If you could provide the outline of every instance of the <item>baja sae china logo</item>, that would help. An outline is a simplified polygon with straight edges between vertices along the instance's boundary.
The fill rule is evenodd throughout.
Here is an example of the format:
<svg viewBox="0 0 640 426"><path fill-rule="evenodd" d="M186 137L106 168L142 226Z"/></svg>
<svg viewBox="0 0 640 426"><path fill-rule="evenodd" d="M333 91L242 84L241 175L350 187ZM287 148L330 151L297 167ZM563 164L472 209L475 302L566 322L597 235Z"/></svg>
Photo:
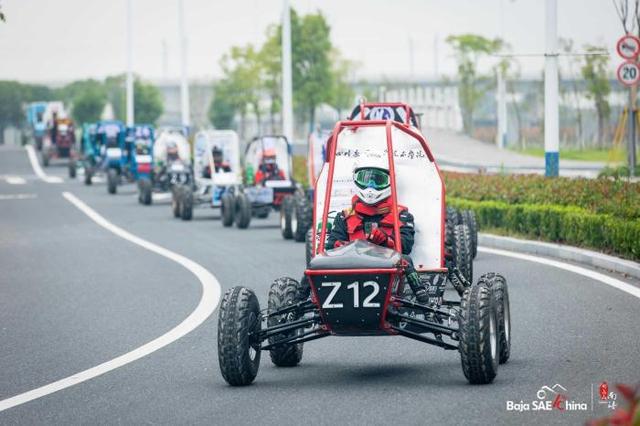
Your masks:
<svg viewBox="0 0 640 426"><path fill-rule="evenodd" d="M530 411L540 411L544 412L559 411L584 411L588 410L588 403L581 401L577 401L570 398L567 388L562 385L557 383L552 386L546 385L542 386L536 393L536 399L529 401L519 400L521 401L506 401L506 410L519 412Z"/></svg>

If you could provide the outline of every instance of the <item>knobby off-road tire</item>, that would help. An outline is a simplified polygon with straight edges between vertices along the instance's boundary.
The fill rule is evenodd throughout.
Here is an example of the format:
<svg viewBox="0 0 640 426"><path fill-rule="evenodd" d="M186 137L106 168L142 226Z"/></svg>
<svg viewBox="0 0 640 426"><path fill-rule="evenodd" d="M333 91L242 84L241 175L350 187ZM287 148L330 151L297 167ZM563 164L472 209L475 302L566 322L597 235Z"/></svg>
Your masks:
<svg viewBox="0 0 640 426"><path fill-rule="evenodd" d="M478 237L478 224L476 216L474 211L470 210L464 210L461 214L461 223L465 224L469 227L471 238L472 246L471 244L472 253L472 258L475 259L477 255Z"/></svg>
<svg viewBox="0 0 640 426"><path fill-rule="evenodd" d="M181 190L180 203L180 216L182 220L187 221L191 220L193 216L193 206L194 202L193 198L193 191L190 185L184 185Z"/></svg>
<svg viewBox="0 0 640 426"><path fill-rule="evenodd" d="M295 280L288 277L284 277L275 280L271 285L268 297L268 312L270 313L296 303L301 300L300 284ZM285 367L290 367L298 365L302 358L303 352L303 343L297 344L286 344L270 349L270 356L272 361L276 366ZM283 315L268 317L268 324L269 327L299 319L294 312ZM290 331L273 336L269 340L270 344L295 335L300 331Z"/></svg>
<svg viewBox="0 0 640 426"><path fill-rule="evenodd" d="M141 204L146 205L152 205L152 190L151 181L147 179L141 179L139 182L139 200Z"/></svg>
<svg viewBox="0 0 640 426"><path fill-rule="evenodd" d="M174 219L175 218L179 218L180 216L181 204L180 206L181 196L181 187L179 186L174 186L172 189L172 201L171 206Z"/></svg>
<svg viewBox="0 0 640 426"><path fill-rule="evenodd" d="M260 219L267 219L270 213L271 207L265 207L255 212L255 216Z"/></svg>
<svg viewBox="0 0 640 426"><path fill-rule="evenodd" d="M44 167L48 167L49 165L50 159L49 152L49 148L43 148L43 149L41 152L41 159Z"/></svg>
<svg viewBox="0 0 640 426"><path fill-rule="evenodd" d="M309 200L304 193L298 193L294 198L294 216L295 220L292 224L292 231L293 237L296 242L304 242L307 230L311 228L313 211Z"/></svg>
<svg viewBox="0 0 640 426"><path fill-rule="evenodd" d="M252 207L247 195L243 193L239 193L235 198L235 207L234 218L237 228L241 229L245 229L249 226L251 219L252 214L251 211Z"/></svg>
<svg viewBox="0 0 640 426"><path fill-rule="evenodd" d="M287 194L282 201L280 212L280 223L281 233L284 239L292 239L293 237L292 227L293 209L294 203L293 196Z"/></svg>
<svg viewBox="0 0 640 426"><path fill-rule="evenodd" d="M471 256L471 238L469 228L465 225L455 225L454 230L454 234L452 250L453 257L457 267L464 276L469 282L473 282L473 260Z"/></svg>
<svg viewBox="0 0 640 426"><path fill-rule="evenodd" d="M446 207L445 224L445 245L450 249L452 249L454 242L454 227L458 224L459 220L459 213L455 208L451 207Z"/></svg>
<svg viewBox="0 0 640 426"><path fill-rule="evenodd" d="M247 288L238 286L227 291L222 299L219 311L217 340L219 365L223 377L231 386L243 386L252 383L256 376L259 368L261 355L260 344L254 337L261 329L260 309L258 300L253 291Z"/></svg>
<svg viewBox="0 0 640 426"><path fill-rule="evenodd" d="M224 227L229 227L233 225L235 208L234 201L234 196L226 191L221 198L221 209L222 223Z"/></svg>
<svg viewBox="0 0 640 426"><path fill-rule="evenodd" d="M77 165L75 160L70 160L68 167L68 170L69 178L74 179L76 178L77 172Z"/></svg>
<svg viewBox="0 0 640 426"><path fill-rule="evenodd" d="M497 374L499 362L500 343L498 336L498 324L497 311L495 305L495 299L490 288L484 283L480 282L466 289L462 297L459 318L459 350L463 372L468 381L472 384L487 384L492 382Z"/></svg>
<svg viewBox="0 0 640 426"><path fill-rule="evenodd" d="M88 185L92 185L93 170L91 168L85 167L84 184L88 186Z"/></svg>
<svg viewBox="0 0 640 426"><path fill-rule="evenodd" d="M313 229L309 228L306 233L305 238L305 252L306 264L308 268L310 262L313 257Z"/></svg>
<svg viewBox="0 0 640 426"><path fill-rule="evenodd" d="M479 279L478 283L483 283L492 289L497 313L498 327L498 337L500 345L499 358L500 364L506 363L510 357L511 341L511 332L510 309L507 281L503 276L497 273L491 272L482 275Z"/></svg>
<svg viewBox="0 0 640 426"><path fill-rule="evenodd" d="M118 172L116 169L112 168L108 168L107 173L107 189L109 194L116 194L117 190L117 186L119 178Z"/></svg>

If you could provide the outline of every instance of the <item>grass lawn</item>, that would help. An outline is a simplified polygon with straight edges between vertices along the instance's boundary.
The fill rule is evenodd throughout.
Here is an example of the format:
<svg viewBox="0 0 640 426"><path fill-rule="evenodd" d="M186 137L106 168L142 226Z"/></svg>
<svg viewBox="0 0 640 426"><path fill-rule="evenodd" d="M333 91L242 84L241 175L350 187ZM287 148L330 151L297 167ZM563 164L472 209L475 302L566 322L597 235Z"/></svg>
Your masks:
<svg viewBox="0 0 640 426"><path fill-rule="evenodd" d="M587 149L583 150L569 149L560 149L560 157L563 159L587 161L594 161L611 163L624 162L626 158L626 152L622 149L612 149L608 150L598 149ZM514 149L514 151L527 155L539 157L544 157L545 152L543 148L533 147L522 150L518 149Z"/></svg>

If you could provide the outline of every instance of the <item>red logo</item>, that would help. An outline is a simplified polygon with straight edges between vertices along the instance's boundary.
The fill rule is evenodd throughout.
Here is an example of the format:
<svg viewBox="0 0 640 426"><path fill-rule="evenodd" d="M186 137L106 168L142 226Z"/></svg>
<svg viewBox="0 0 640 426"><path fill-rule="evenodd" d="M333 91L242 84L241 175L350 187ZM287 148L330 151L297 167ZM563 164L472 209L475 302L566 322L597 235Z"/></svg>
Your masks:
<svg viewBox="0 0 640 426"><path fill-rule="evenodd" d="M600 399L603 400L607 400L608 398L609 391L607 382L606 381L601 383L599 389Z"/></svg>
<svg viewBox="0 0 640 426"><path fill-rule="evenodd" d="M552 405L553 407L554 408L560 410L564 410L564 406L562 404L566 401L566 397L564 395L560 394L558 394L555 398Z"/></svg>

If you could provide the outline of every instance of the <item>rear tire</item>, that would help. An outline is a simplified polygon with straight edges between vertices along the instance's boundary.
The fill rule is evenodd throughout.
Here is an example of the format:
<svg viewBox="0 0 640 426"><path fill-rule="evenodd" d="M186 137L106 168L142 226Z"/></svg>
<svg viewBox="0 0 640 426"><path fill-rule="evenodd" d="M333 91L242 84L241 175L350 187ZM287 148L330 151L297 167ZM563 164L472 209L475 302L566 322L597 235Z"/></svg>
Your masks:
<svg viewBox="0 0 640 426"><path fill-rule="evenodd" d="M500 342L498 336L498 322L494 296L491 288L482 282L481 282L466 289L462 297L460 309L459 324L459 350L461 357L462 368L465 376L471 384L487 384L492 382L497 375L500 350Z"/></svg>
<svg viewBox="0 0 640 426"><path fill-rule="evenodd" d="M234 221L234 212L235 208L234 203L234 196L226 191L221 198L221 210L222 222L223 226L228 227L232 226Z"/></svg>
<svg viewBox="0 0 640 426"><path fill-rule="evenodd" d="M456 225L454 228L454 234L452 251L456 266L469 282L473 282L473 260L471 256L471 239L469 229L466 225Z"/></svg>
<svg viewBox="0 0 640 426"><path fill-rule="evenodd" d="M88 185L92 185L92 182L93 172L91 168L85 167L84 184L88 186Z"/></svg>
<svg viewBox="0 0 640 426"><path fill-rule="evenodd" d="M446 207L445 226L445 243L451 250L454 244L454 230L459 221L459 213L455 208L451 207Z"/></svg>
<svg viewBox="0 0 640 426"><path fill-rule="evenodd" d="M77 172L77 168L76 161L74 160L70 160L69 164L68 169L69 178L73 179L76 178Z"/></svg>
<svg viewBox="0 0 640 426"><path fill-rule="evenodd" d="M117 170L113 168L109 168L107 171L107 185L108 193L111 194L116 194L119 177Z"/></svg>
<svg viewBox="0 0 640 426"><path fill-rule="evenodd" d="M171 205L174 218L179 218L180 216L181 204L180 206L181 191L181 187L179 186L174 186L172 189L172 203Z"/></svg>
<svg viewBox="0 0 640 426"><path fill-rule="evenodd" d="M193 215L193 189L188 185L184 185L181 191L180 202L180 216L183 221L188 221L192 219Z"/></svg>
<svg viewBox="0 0 640 426"><path fill-rule="evenodd" d="M41 156L42 162L44 167L48 167L50 161L49 148L43 148L43 150L41 152Z"/></svg>
<svg viewBox="0 0 640 426"><path fill-rule="evenodd" d="M151 181L147 179L141 179L139 182L139 193L140 191L139 199L142 205L152 205L152 188Z"/></svg>
<svg viewBox="0 0 640 426"><path fill-rule="evenodd" d="M305 195L306 194L297 194L294 198L295 203L293 212L295 220L292 224L292 231L293 237L296 242L304 242L308 228L310 230L312 219L312 208L311 204Z"/></svg>
<svg viewBox="0 0 640 426"><path fill-rule="evenodd" d="M309 228L305 236L305 250L306 264L308 268L310 262L313 257L313 229Z"/></svg>
<svg viewBox="0 0 640 426"><path fill-rule="evenodd" d="M287 195L283 198L280 210L280 226L282 235L284 239L293 239L292 225L293 209L293 205L294 201L292 195Z"/></svg>
<svg viewBox="0 0 640 426"><path fill-rule="evenodd" d="M245 229L249 226L251 219L252 214L251 211L251 203L248 198L246 194L240 192L235 198L235 207L234 218L237 228L241 229Z"/></svg>
<svg viewBox="0 0 640 426"><path fill-rule="evenodd" d="M254 339L255 334L261 330L261 319L259 303L253 291L247 288L238 286L227 291L222 299L219 311L218 326L218 355L220 370L225 381L233 386L243 386L251 384L256 376L259 368L261 355L260 342Z"/></svg>
<svg viewBox="0 0 640 426"><path fill-rule="evenodd" d="M271 313L296 303L302 299L299 282L287 277L283 277L275 280L271 285L268 297L268 312ZM270 354L272 362L276 365L282 367L292 367L298 365L302 358L303 352L303 343L293 345L286 344L270 349ZM297 320L298 316L293 313L277 316L269 316L268 321L269 327ZM279 340L293 336L300 331L291 331L269 337L269 343L272 344Z"/></svg>
<svg viewBox="0 0 640 426"><path fill-rule="evenodd" d="M475 213L471 210L464 210L461 215L462 220L462 224L465 224L469 227L471 239L471 255L474 260L477 256L478 234L478 225Z"/></svg>
<svg viewBox="0 0 640 426"><path fill-rule="evenodd" d="M491 272L482 275L479 279L479 283L483 283L492 289L497 312L498 328L498 337L500 345L499 358L499 363L502 364L507 362L510 356L511 342L510 306L507 282L505 278L499 274Z"/></svg>

